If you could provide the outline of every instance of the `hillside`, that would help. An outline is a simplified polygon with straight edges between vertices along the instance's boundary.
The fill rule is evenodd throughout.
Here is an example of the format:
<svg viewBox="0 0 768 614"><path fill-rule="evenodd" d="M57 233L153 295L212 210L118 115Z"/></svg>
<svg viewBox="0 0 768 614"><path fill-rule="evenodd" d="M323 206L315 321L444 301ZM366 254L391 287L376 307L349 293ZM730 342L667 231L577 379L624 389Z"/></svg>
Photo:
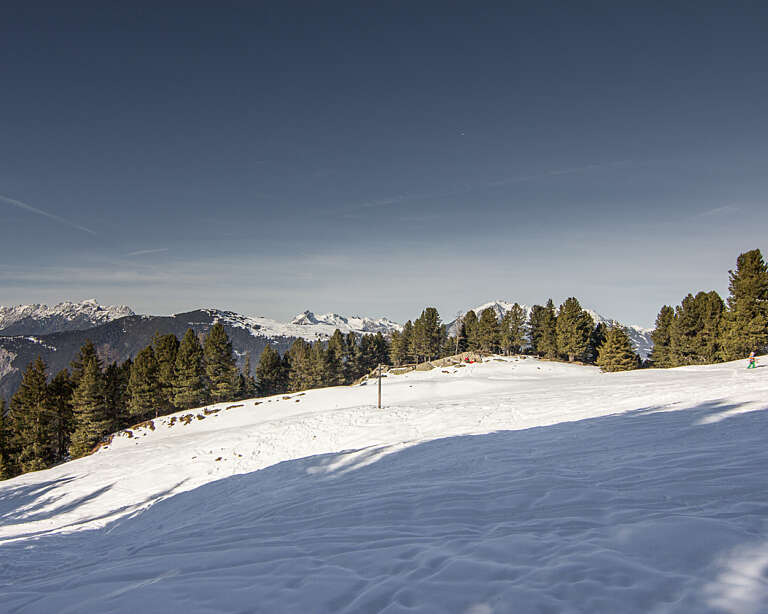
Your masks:
<svg viewBox="0 0 768 614"><path fill-rule="evenodd" d="M59 332L83 330L135 314L128 306L102 306L93 299L77 302L66 301L52 306L37 304L10 306L0 306L0 336L45 335Z"/></svg>
<svg viewBox="0 0 768 614"><path fill-rule="evenodd" d="M375 385L332 388L183 412L121 434L93 456L0 483L0 600L9 611L210 612L457 612L473 614L538 611L608 613L687 612L756 614L768 598L764 576L768 563L764 468L766 461L768 369L745 370L743 363L602 375L596 368L527 359L494 359L485 363L385 378L383 411L375 408Z"/></svg>

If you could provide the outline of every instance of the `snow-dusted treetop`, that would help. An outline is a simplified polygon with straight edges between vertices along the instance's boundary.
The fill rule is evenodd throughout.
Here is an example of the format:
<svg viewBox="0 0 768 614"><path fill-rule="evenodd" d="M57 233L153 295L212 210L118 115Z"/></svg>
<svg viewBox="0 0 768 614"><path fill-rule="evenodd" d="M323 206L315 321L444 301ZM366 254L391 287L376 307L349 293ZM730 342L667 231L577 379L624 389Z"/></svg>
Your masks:
<svg viewBox="0 0 768 614"><path fill-rule="evenodd" d="M8 334L16 334L13 329L21 327L31 327L35 330L25 331L18 331L18 335L32 332L39 334L45 334L67 330L79 330L102 324L127 316L135 314L128 306L108 306L100 305L94 298L79 302L66 301L51 306L40 304L35 304L12 306L0 306L0 332Z"/></svg>

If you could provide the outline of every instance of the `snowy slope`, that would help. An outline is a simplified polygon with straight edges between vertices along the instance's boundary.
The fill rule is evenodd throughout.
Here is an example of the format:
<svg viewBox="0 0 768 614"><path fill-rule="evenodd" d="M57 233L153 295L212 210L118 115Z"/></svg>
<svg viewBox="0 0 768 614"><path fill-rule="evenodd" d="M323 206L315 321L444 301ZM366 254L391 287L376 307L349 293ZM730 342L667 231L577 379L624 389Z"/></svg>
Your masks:
<svg viewBox="0 0 768 614"><path fill-rule="evenodd" d="M609 374L587 367L527 359L500 360L384 379L385 410L376 410L374 385L319 390L180 413L122 435L93 456L0 484L0 602L8 612L355 612L453 612L476 614L523 612L725 612L758 614L768 599L768 497L763 470L768 459L768 369L745 370L743 363Z"/></svg>
<svg viewBox="0 0 768 614"><path fill-rule="evenodd" d="M52 306L37 304L10 306L0 306L0 335L42 335L65 331L82 330L96 326L130 315L134 315L133 311L127 306L101 306L94 298L79 302L63 302Z"/></svg>
<svg viewBox="0 0 768 614"><path fill-rule="evenodd" d="M620 326L626 329L635 350L642 358L646 358L650 355L653 345L651 334L653 330L634 325L625 325L614 319L608 318L591 309L585 309L593 319L596 324L601 323L611 326ZM472 309L478 316L484 310L488 308L492 308L499 319L512 309L514 303L501 300L496 300L478 306ZM458 317L448 324L449 334L455 336L457 328ZM530 318L531 306L520 304L526 315L526 319ZM468 310L461 313L460 317L467 313Z"/></svg>

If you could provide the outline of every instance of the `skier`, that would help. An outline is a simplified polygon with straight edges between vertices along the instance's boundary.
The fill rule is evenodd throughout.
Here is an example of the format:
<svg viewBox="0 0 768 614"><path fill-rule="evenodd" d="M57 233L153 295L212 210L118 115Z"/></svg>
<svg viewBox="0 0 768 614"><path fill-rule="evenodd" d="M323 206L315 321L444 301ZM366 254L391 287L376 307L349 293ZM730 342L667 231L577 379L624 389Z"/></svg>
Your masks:
<svg viewBox="0 0 768 614"><path fill-rule="evenodd" d="M756 358L755 353L756 352L752 351L749 356L749 361L747 369L748 368L756 368Z"/></svg>

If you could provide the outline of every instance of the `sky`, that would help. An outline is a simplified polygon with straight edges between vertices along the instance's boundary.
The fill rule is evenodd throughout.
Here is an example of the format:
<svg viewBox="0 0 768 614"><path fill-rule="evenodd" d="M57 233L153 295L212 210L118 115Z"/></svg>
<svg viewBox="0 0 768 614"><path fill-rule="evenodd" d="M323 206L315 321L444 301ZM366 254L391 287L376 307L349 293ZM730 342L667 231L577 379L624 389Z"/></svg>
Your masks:
<svg viewBox="0 0 768 614"><path fill-rule="evenodd" d="M651 326L662 304L677 304L686 293L714 289L726 296L729 272L741 252L757 248L768 254L768 5L760 2L322 2L9 2L0 3L0 305L95 298L104 304L127 304L140 313L167 314L208 306L285 320L304 310L408 319L433 304L448 321L459 311L497 298L530 304L576 296L586 306L624 322Z"/></svg>

